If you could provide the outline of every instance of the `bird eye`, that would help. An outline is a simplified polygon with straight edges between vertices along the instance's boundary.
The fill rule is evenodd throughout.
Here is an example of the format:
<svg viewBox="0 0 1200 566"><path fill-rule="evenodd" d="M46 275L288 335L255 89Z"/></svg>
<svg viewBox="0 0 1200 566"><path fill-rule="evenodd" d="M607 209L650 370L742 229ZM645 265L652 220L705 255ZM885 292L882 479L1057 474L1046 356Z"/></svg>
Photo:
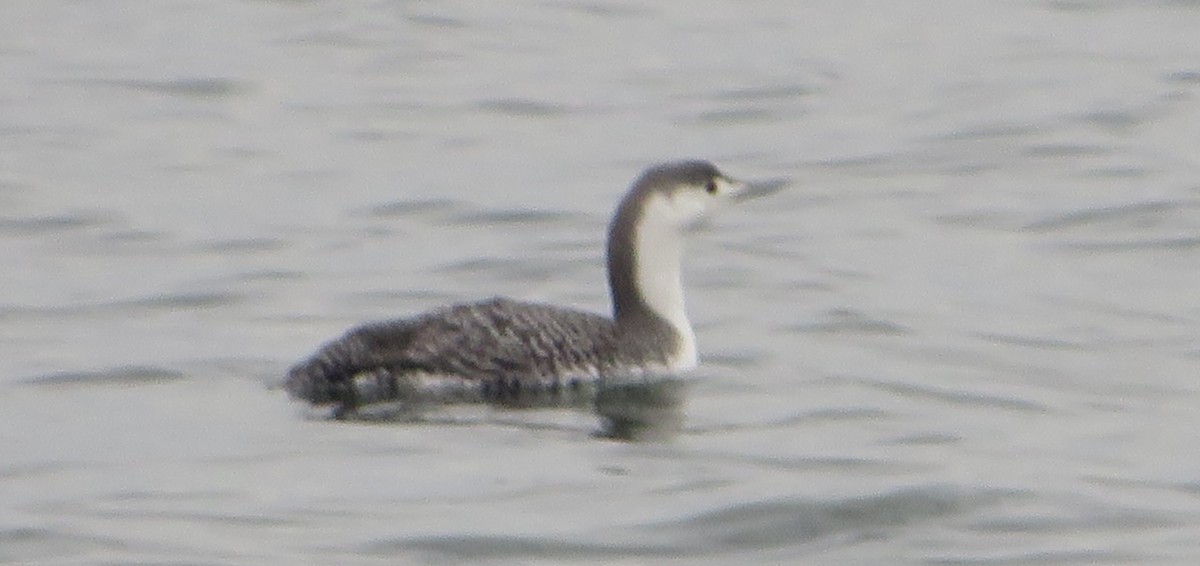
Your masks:
<svg viewBox="0 0 1200 566"><path fill-rule="evenodd" d="M713 195L717 194L718 190L718 186L715 179L709 179L705 186L705 189L708 194Z"/></svg>

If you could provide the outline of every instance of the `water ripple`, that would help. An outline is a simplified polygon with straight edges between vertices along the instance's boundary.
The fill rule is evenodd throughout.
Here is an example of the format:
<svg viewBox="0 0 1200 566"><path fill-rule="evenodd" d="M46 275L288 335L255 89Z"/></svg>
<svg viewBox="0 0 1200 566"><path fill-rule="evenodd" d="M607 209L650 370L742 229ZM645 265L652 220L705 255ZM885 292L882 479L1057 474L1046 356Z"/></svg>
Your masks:
<svg viewBox="0 0 1200 566"><path fill-rule="evenodd" d="M0 531L0 562L14 564L38 563L53 557L84 556L101 551L126 550L131 546L127 542L116 539L99 537L94 535L83 535L63 532L57 529L33 527L19 527Z"/></svg>
<svg viewBox="0 0 1200 566"><path fill-rule="evenodd" d="M238 95L250 90L249 84L238 80L214 77L192 77L171 80L111 79L98 79L90 82L97 84L108 85L138 91L192 98L220 98Z"/></svg>
<svg viewBox="0 0 1200 566"><path fill-rule="evenodd" d="M454 215L447 219L451 223L464 225L479 226L488 226L500 224L545 224L562 223L573 225L582 215L561 211L525 209L515 209L513 210L484 210Z"/></svg>
<svg viewBox="0 0 1200 566"><path fill-rule="evenodd" d="M1088 346L1082 344L1061 339L1038 336L1023 336L997 333L981 332L972 335L989 342L1045 350L1063 350L1088 351Z"/></svg>
<svg viewBox="0 0 1200 566"><path fill-rule="evenodd" d="M436 212L445 212L465 208L464 204L456 200L441 198L396 201L380 204L369 208L365 213L371 216L384 218L405 217L430 214Z"/></svg>
<svg viewBox="0 0 1200 566"><path fill-rule="evenodd" d="M761 108L756 108L738 107L740 108L714 110L702 112L691 118L695 123L713 125L725 125L769 122L778 120L778 114L772 110Z"/></svg>
<svg viewBox="0 0 1200 566"><path fill-rule="evenodd" d="M530 99L522 99L506 98L485 100L478 103L477 107L482 110L509 116L526 117L550 117L566 115L572 113L571 110L559 104Z"/></svg>
<svg viewBox="0 0 1200 566"><path fill-rule="evenodd" d="M1121 252L1158 250L1181 251L1200 249L1200 236L1189 236L1185 237L1171 237L1135 240L1109 241L1077 241L1064 243L1059 246L1071 250L1089 252Z"/></svg>
<svg viewBox="0 0 1200 566"><path fill-rule="evenodd" d="M207 253L234 254L277 251L286 247L287 243L283 240L277 238L257 237L255 238L247 238L216 240L204 242L197 246L198 250Z"/></svg>
<svg viewBox="0 0 1200 566"><path fill-rule="evenodd" d="M814 89L800 85L769 85L765 86L736 88L717 92L710 97L715 100L733 100L737 101L790 99L808 96L814 93Z"/></svg>
<svg viewBox="0 0 1200 566"><path fill-rule="evenodd" d="M556 538L552 536L444 535L375 541L361 549L365 553L380 556L402 555L416 550L458 560L501 559L560 559L564 560L665 557L706 557L715 554L776 549L808 545L839 534L846 545L865 538L876 538L887 531L991 506L1018 493L997 490L974 493L951 487L923 486L870 496L829 501L793 500L773 500L739 504L682 519L643 525L617 535Z"/></svg>
<svg viewBox="0 0 1200 566"><path fill-rule="evenodd" d="M67 317L90 316L108 312L130 313L141 310L168 311L209 309L232 305L241 301L243 297L240 293L214 291L206 292L165 293L139 298L106 302L64 305L49 307L32 307L20 305L0 305L0 320L22 317L42 318L47 317Z"/></svg>
<svg viewBox="0 0 1200 566"><path fill-rule="evenodd" d="M969 392L935 388L912 383L896 382L887 382L862 378L841 378L847 381L910 398L924 398L954 404L974 405L1015 411L1043 413L1049 410L1045 405L1030 401Z"/></svg>
<svg viewBox="0 0 1200 566"><path fill-rule="evenodd" d="M1089 208L1060 213L1025 224L1024 230L1030 232L1051 232L1085 226L1091 226L1114 223L1137 221L1141 223L1151 222L1156 218L1168 213L1178 211L1188 207L1195 207L1196 203L1187 203L1180 201L1150 201L1146 202Z"/></svg>
<svg viewBox="0 0 1200 566"><path fill-rule="evenodd" d="M174 370L149 366L124 366L124 367L87 371L53 373L23 380L27 385L55 387L62 386L77 386L81 385L94 386L131 385L162 383L177 381L188 378L186 374Z"/></svg>
<svg viewBox="0 0 1200 566"><path fill-rule="evenodd" d="M885 320L870 317L863 313L850 309L834 309L827 312L827 320L805 324L789 326L785 330L802 333L831 334L869 334L899 336L911 333L910 329L900 324Z"/></svg>
<svg viewBox="0 0 1200 566"><path fill-rule="evenodd" d="M691 539L693 543L687 546L697 552L723 550L768 548L794 545L838 534L852 534L877 536L879 530L898 527L974 510L980 507L993 505L1017 492L993 491L972 492L945 486L922 486L869 496L830 501L777 500L748 503L706 513L685 520L657 525L653 528L674 538Z"/></svg>
<svg viewBox="0 0 1200 566"><path fill-rule="evenodd" d="M1164 78L1165 81L1190 85L1200 85L1200 71L1196 70L1182 70L1167 74Z"/></svg>
<svg viewBox="0 0 1200 566"><path fill-rule="evenodd" d="M496 559L512 559L527 558L568 560L586 558L594 559L661 557L681 555L684 549L671 547L634 545L615 543L560 540L549 537L536 537L472 535L446 535L412 539L386 540L373 542L361 548L361 553L378 556L404 556L413 550L449 557L457 561L477 561L485 558Z"/></svg>
<svg viewBox="0 0 1200 566"><path fill-rule="evenodd" d="M95 227L104 225L114 222L113 218L93 212L77 212L67 214L31 217L18 217L0 218L0 234L9 234L25 236L48 234L60 234L64 232Z"/></svg>

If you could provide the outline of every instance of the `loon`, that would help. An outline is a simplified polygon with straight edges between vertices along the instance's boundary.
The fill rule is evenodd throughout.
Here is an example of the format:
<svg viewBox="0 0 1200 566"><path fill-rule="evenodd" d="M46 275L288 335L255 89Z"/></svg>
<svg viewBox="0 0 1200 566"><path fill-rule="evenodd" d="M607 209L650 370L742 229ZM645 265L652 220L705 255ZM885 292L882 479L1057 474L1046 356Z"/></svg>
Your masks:
<svg viewBox="0 0 1200 566"><path fill-rule="evenodd" d="M342 419L354 416L360 408L373 403L397 402L411 406L465 402L479 402L522 406L541 401L556 403L585 399L604 379L677 374L697 366L696 337L685 311L681 272L684 231L726 201L738 201L775 192L786 184L781 181L750 183L730 179L707 161L694 160L664 163L649 167L637 178L616 209L607 233L607 272L612 304L612 317L567 308L502 298L450 305L415 317L362 324L322 346L310 357L289 369L283 384L290 396L317 406L333 406L332 416Z"/></svg>

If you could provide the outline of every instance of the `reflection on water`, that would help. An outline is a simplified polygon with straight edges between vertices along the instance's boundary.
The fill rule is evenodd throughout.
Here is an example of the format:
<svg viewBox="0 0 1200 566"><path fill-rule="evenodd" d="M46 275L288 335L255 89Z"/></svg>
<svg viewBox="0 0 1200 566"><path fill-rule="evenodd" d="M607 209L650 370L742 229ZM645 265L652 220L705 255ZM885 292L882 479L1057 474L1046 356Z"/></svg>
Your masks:
<svg viewBox="0 0 1200 566"><path fill-rule="evenodd" d="M358 403L352 410L322 408L309 413L312 418L383 423L444 423L448 421L478 422L478 412L464 411L462 405L474 405L504 413L517 419L504 419L509 426L543 429L546 425L532 422L522 423L519 415L526 410L564 409L593 414L601 420L594 436L622 441L645 442L669 440L683 429L687 384L684 379L672 376L641 377L636 379L610 379L593 382L574 382L568 387L550 389L526 386L515 391L502 380L499 385L487 387L465 380L439 380L438 391L414 384L412 380L377 372L356 375L352 383ZM455 382L457 387L447 387L448 382Z"/></svg>
<svg viewBox="0 0 1200 566"><path fill-rule="evenodd" d="M682 378L664 377L658 379L616 382L604 384L598 388L592 410L601 418L601 429L598 436L619 440L634 441L657 441L671 439L682 430L687 388L687 384Z"/></svg>

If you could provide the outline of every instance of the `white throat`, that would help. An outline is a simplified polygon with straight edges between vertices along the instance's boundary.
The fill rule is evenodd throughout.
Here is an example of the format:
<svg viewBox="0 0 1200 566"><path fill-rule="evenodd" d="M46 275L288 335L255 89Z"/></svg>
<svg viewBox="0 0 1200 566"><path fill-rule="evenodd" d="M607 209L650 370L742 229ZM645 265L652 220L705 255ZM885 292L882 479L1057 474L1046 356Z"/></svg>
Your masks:
<svg viewBox="0 0 1200 566"><path fill-rule="evenodd" d="M647 307L670 324L677 333L680 339L678 351L669 363L670 369L681 370L694 368L697 364L697 352L694 332L686 313L681 274L681 261L683 250L683 238L682 229L671 205L660 196L652 196L644 205L641 216L635 230L635 283Z"/></svg>

